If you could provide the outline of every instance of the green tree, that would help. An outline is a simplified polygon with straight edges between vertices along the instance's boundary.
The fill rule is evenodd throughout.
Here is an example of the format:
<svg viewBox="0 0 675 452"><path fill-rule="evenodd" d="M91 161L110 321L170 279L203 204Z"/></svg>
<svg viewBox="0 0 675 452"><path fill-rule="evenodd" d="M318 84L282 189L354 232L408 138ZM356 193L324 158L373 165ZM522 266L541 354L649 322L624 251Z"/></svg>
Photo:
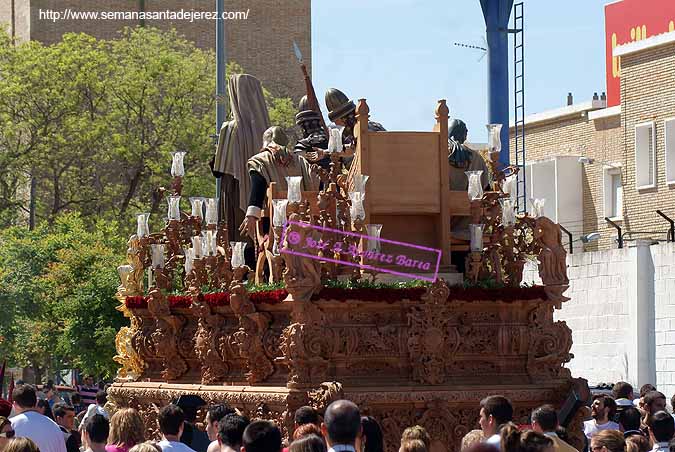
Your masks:
<svg viewBox="0 0 675 452"><path fill-rule="evenodd" d="M77 213L58 216L52 225L44 223L32 232L23 227L12 227L0 232L0 304L6 308L0 322L1 349L11 357L13 363L32 367L38 376L54 370L53 365L79 368L100 375L111 376L115 368L112 358L114 354L114 339L116 332L124 323L123 317L115 308L117 302L114 297L117 284L116 266L123 260L124 241L116 234L117 224L99 221L90 229Z"/></svg>
<svg viewBox="0 0 675 452"><path fill-rule="evenodd" d="M38 221L52 221L62 212L79 212L89 224L101 218L118 221L125 235L133 230L133 213L151 211L155 223L164 216L165 201L155 189L168 184L171 153L177 150L187 150L184 196L208 195L214 192L215 182L207 165L215 149L212 141L215 119L215 60L213 51L200 50L173 31L161 31L150 28L125 29L119 39L104 41L82 34L68 34L58 43L48 46L33 41L13 46L5 34L0 35L0 165L9 170L0 175L0 225L23 224L33 199ZM273 123L292 128L295 111L289 99L275 97L265 89L265 96ZM233 63L228 66L229 73L244 72L241 67ZM31 180L37 181L35 194L30 191Z"/></svg>
<svg viewBox="0 0 675 452"><path fill-rule="evenodd" d="M84 371L109 376L114 375L114 335L124 323L114 296L118 283L116 267L124 262L125 241L135 228L134 213L152 211L153 229L160 228L167 204L156 188L168 185L172 151L187 150L183 196L211 195L216 186L208 165L215 148L211 138L215 121L215 60L213 52L200 50L173 31L165 32L149 28L126 29L118 40L99 40L84 34L67 34L60 42L47 46L32 41L14 45L5 33L0 32L0 169L0 285L0 348L14 364L32 366L39 376L54 370L54 366L77 367ZM295 111L289 98L278 98L264 90L272 123L292 128ZM33 210L38 223L33 231L25 227L26 216ZM231 62L227 73L240 73L245 70Z"/></svg>

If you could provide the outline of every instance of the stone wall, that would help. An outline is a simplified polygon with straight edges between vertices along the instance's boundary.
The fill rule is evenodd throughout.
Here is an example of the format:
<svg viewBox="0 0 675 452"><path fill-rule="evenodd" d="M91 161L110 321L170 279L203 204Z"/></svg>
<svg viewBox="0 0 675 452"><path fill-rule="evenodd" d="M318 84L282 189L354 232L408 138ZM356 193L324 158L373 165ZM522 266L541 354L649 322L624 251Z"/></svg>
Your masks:
<svg viewBox="0 0 675 452"><path fill-rule="evenodd" d="M669 397L675 393L675 244L671 243L649 246L647 241L638 241L636 247L567 255L570 288L566 294L571 299L555 314L556 320L565 320L572 331L573 340L572 352L575 356L568 365L573 374L587 378L591 384L624 380L638 386L650 382ZM536 266L530 262L526 268L525 281L532 283L538 282Z"/></svg>

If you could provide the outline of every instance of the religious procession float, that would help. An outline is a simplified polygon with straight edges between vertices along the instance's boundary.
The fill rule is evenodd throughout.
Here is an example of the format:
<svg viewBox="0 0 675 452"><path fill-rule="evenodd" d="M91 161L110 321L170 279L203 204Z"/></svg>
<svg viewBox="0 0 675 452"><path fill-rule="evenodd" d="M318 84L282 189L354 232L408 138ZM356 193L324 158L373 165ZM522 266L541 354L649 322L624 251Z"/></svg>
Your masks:
<svg viewBox="0 0 675 452"><path fill-rule="evenodd" d="M354 103L336 89L326 94L329 117L339 127L326 129L312 89L296 117L304 135L295 148L306 146L306 153L289 151L281 130L269 130L244 169L264 175L262 208L249 207L241 231L250 232L257 259L247 265L244 241L232 240L236 227L218 199L190 198L191 211L182 211L183 153L174 154L167 220L161 232L149 233L147 213L139 215L137 232L128 242L128 264L120 266L119 308L131 323L117 334L119 374L109 393L112 410L130 406L140 411L149 435L157 435L157 409L183 394L197 394L210 404L225 402L249 416L274 420L286 435L292 435L294 410L308 404L322 411L332 400L347 398L358 404L364 414L374 416L383 428L387 451L396 451L403 429L418 424L429 430L435 451L456 451L464 434L478 426L479 401L488 395L501 394L513 401L516 422L526 423L530 410L547 402L555 405L575 447L582 448L582 413L577 410L588 391L584 380L574 380L564 365L571 360L572 333L563 321L554 321L554 311L564 303L568 281L560 228L539 211L517 215L513 184L517 168L499 166L499 127L492 127L485 171L464 173L471 162L454 120L449 134L446 100L439 100L428 132L390 132L369 124L369 108L364 98ZM529 259L537 260L542 286L521 287L524 263ZM258 191L253 175L244 195ZM449 154L467 163L451 168ZM460 256L460 263L453 265L453 256Z"/></svg>

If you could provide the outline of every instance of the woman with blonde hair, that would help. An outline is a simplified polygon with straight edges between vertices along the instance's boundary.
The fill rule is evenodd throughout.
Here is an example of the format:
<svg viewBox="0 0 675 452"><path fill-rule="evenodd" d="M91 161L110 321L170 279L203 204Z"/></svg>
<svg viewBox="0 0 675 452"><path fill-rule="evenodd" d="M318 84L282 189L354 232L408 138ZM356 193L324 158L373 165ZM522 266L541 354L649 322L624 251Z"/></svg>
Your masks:
<svg viewBox="0 0 675 452"><path fill-rule="evenodd" d="M7 447L5 448L3 452L40 452L38 447L31 439L24 437L20 437L14 439L8 443Z"/></svg>
<svg viewBox="0 0 675 452"><path fill-rule="evenodd" d="M161 448L156 442L152 441L148 441L146 442L140 443L131 448L129 452L162 452Z"/></svg>
<svg viewBox="0 0 675 452"><path fill-rule="evenodd" d="M419 439L409 439L411 440L406 440L401 443L399 450L399 452L429 452L425 442Z"/></svg>
<svg viewBox="0 0 675 452"><path fill-rule="evenodd" d="M138 412L132 408L126 408L118 411L110 418L110 431L106 447L106 452L127 452L136 445L144 442L144 426L141 418Z"/></svg>
<svg viewBox="0 0 675 452"><path fill-rule="evenodd" d="M623 435L621 432L614 430L604 430L595 434L591 439L589 450L591 452L626 452L626 443Z"/></svg>
<svg viewBox="0 0 675 452"><path fill-rule="evenodd" d="M626 452L649 452L651 449L649 441L645 436L639 435L632 435L625 438L626 448Z"/></svg>

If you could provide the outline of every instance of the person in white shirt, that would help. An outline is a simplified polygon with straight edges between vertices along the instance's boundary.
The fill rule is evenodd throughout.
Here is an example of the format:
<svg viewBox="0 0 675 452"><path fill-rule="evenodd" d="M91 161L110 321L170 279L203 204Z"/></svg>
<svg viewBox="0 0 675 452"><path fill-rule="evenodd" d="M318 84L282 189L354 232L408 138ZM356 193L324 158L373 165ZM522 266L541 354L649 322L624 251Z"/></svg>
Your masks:
<svg viewBox="0 0 675 452"><path fill-rule="evenodd" d="M242 436L242 441L241 452L280 452L282 448L282 439L280 430L274 423L264 420L258 420L251 423L246 427Z"/></svg>
<svg viewBox="0 0 675 452"><path fill-rule="evenodd" d="M196 452L186 445L180 442L180 438L183 432L185 416L181 408L173 404L169 404L160 409L158 416L160 431L162 434L162 440L158 444L161 448L163 452Z"/></svg>
<svg viewBox="0 0 675 452"><path fill-rule="evenodd" d="M88 418L82 431L82 437L85 448L85 452L105 452L105 449L109 433L109 422L107 418L99 414L95 414Z"/></svg>
<svg viewBox="0 0 675 452"><path fill-rule="evenodd" d="M487 396L480 403L481 408L479 422L485 438L485 443L492 445L499 449L501 441L500 432L503 426L512 420L513 414L513 409L512 405L508 399L500 395Z"/></svg>
<svg viewBox="0 0 675 452"><path fill-rule="evenodd" d="M665 411L658 411L651 418L651 422L648 428L651 441L654 444L652 452L669 452L669 444L675 434L675 422L670 414Z"/></svg>
<svg viewBox="0 0 675 452"><path fill-rule="evenodd" d="M592 419L584 422L584 433L589 440L597 433L604 430L620 430L620 425L610 420L613 419L616 412L616 404L613 398L607 395L599 394L593 397L593 402L591 406L591 413Z"/></svg>
<svg viewBox="0 0 675 452"><path fill-rule="evenodd" d="M23 437L28 438L35 442L41 452L66 452L64 436L59 427L54 421L36 411L37 399L37 394L35 388L31 385L23 385L15 388L13 392L13 407L16 415L10 419L16 437Z"/></svg>

